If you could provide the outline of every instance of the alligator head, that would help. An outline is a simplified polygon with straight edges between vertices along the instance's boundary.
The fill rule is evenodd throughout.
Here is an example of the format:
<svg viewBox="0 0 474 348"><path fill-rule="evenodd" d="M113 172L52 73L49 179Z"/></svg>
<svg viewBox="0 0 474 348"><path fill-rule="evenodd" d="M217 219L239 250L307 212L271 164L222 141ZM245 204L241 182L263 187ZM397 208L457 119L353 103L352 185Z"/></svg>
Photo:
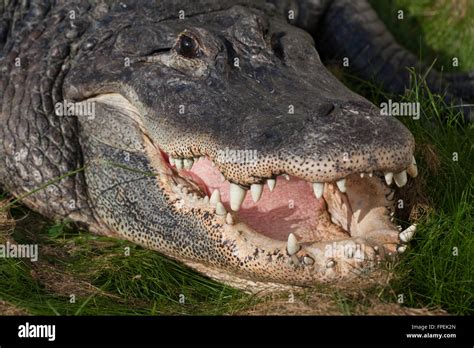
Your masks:
<svg viewBox="0 0 474 348"><path fill-rule="evenodd" d="M378 260L402 250L412 231L401 234L391 221L394 193L392 187L405 185L408 174L417 175L413 157L414 140L409 131L395 118L381 115L378 108L343 85L322 65L311 35L262 10L235 6L229 9L169 20L151 16L141 17L135 11L103 21L92 38L83 42L65 80L64 94L68 101L95 104L95 118L80 118L82 151L88 166L86 176L89 193L98 220L112 233L168 255L212 277L239 287L310 286L319 282L352 279L377 266Z"/></svg>

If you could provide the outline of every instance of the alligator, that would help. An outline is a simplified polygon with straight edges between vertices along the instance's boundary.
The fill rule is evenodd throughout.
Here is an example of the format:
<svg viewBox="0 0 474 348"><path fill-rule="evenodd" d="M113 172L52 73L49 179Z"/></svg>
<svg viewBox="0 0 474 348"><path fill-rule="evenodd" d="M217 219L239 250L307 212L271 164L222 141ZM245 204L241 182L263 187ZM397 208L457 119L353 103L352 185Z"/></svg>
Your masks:
<svg viewBox="0 0 474 348"><path fill-rule="evenodd" d="M261 1L227 0L117 2L84 0L30 1L7 0L0 4L0 75L0 181L5 190L22 200L27 207L49 218L70 220L96 234L124 239L156 251L218 281L249 291L310 287L323 283L344 284L362 279L380 268L381 261L395 257L404 251L416 230L415 224L402 231L394 223L395 191L417 175L414 138L407 128L393 116L382 116L379 108L344 85L323 64L330 59L349 59L351 72L362 78L375 80L388 91L402 94L411 79L406 66L425 73L429 86L456 102L472 97L472 78L468 74L444 75L430 69L396 42L366 1L333 0L292 1L288 0Z"/></svg>

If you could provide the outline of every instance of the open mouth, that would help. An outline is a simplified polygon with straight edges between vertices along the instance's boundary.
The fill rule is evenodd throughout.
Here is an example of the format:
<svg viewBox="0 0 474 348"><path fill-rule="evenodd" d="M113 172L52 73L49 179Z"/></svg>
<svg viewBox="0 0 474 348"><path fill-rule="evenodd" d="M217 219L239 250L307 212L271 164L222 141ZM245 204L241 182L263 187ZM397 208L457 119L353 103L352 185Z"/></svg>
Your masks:
<svg viewBox="0 0 474 348"><path fill-rule="evenodd" d="M191 230L199 231L192 239L196 245L180 244L179 249L153 245L147 240L131 239L175 258L212 277L237 286L253 281L264 282L266 287L273 283L277 288L280 284L310 286L316 282L352 279L375 268L379 261L405 251L416 230L415 224L404 230L394 224L395 188L405 186L409 177L417 176L417 166L412 155L413 145L407 136L406 142L398 141L399 147L381 148L372 155L366 150L350 156L349 162L357 166L342 165L337 157L325 156L302 159L294 156L288 161L288 154L259 156L242 163L226 157L212 139L202 140L196 145L187 137L178 144L173 138L166 151L153 141L137 109L120 95L110 94L93 99L137 122L146 154L154 171L157 185L168 208L176 213L174 217L179 226L180 220ZM189 252L194 247L198 247L207 253Z"/></svg>
<svg viewBox="0 0 474 348"><path fill-rule="evenodd" d="M211 158L203 155L192 158L184 158L174 157L154 147L152 158L155 167L159 167L161 182L166 184L170 197L177 209L207 212L211 214L221 222L223 231L243 235L246 242L258 247L282 250L296 262L302 262L310 266L318 256L311 253L312 247L319 244L362 238L372 244L380 257L385 255L404 251L407 243L413 236L415 229L414 225L403 231L394 224L394 188L404 186L407 181L407 174L413 177L417 175L417 168L414 159L406 169L398 173L385 172L354 173L341 180L321 183L311 183L300 178L283 173L273 177L261 178L260 183L246 187L228 181ZM347 257L353 257L353 251L349 251Z"/></svg>

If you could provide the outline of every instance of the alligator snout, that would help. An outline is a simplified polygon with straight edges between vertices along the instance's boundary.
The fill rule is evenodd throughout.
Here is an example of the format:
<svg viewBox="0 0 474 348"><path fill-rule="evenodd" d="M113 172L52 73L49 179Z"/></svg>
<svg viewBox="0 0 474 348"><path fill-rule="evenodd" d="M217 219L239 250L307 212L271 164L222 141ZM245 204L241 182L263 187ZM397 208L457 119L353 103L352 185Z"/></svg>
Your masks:
<svg viewBox="0 0 474 348"><path fill-rule="evenodd" d="M292 175L310 182L323 182L339 180L353 173L368 173L378 171L399 172L408 166L411 162L414 145L413 137L399 121L391 117L381 115L378 109L367 103L333 103L323 102L319 104L303 98L294 104L281 103L276 97L268 106L258 109L258 105L248 109L244 101L219 116L219 120L214 126L211 119L205 123L206 127L202 132L194 132L192 137L178 134L161 146L172 158L189 159L201 156L206 156L215 163L229 181L246 187L260 182L263 178L270 179L282 174ZM233 113L246 116L236 118ZM221 117L228 122L220 122ZM245 154L253 154L250 158Z"/></svg>

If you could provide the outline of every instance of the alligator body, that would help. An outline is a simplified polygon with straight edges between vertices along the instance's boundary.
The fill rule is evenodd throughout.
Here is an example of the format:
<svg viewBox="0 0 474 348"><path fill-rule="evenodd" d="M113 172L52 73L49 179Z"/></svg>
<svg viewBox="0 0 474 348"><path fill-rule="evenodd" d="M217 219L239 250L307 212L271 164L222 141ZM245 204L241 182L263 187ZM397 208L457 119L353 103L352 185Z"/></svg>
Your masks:
<svg viewBox="0 0 474 348"><path fill-rule="evenodd" d="M180 261L213 278L249 290L295 286L311 286L319 282L351 281L377 266L377 261L402 251L414 232L412 227L402 233L392 224L393 189L406 183L408 174L415 177L414 139L408 130L394 117L381 116L379 109L343 85L325 68L317 52L326 58L350 57L351 68L364 78L373 78L392 92L402 91L408 83L407 66L425 67L397 44L365 1L182 1L116 2L88 1L22 2L13 0L2 3L0 29L0 183L32 209L54 219L71 219L95 233L126 239ZM447 90L453 99L466 97L450 91L448 84L434 71L427 78L432 87ZM42 186L36 193L24 196Z"/></svg>

